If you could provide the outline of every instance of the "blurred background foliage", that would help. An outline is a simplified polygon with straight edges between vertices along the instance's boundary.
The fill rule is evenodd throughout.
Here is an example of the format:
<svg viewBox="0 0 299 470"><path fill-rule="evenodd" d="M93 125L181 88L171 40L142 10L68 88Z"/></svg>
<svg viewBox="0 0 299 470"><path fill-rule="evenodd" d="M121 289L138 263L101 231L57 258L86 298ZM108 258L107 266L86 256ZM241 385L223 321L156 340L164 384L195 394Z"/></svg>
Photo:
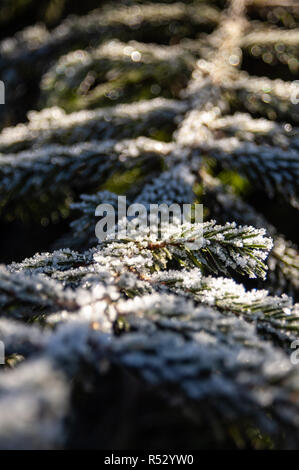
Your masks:
<svg viewBox="0 0 299 470"><path fill-rule="evenodd" d="M83 2L78 2L70 0L1 0L0 11L0 37L2 38L8 36L29 25L39 22L43 22L49 27L55 27L63 18L72 13L79 14L83 14L105 3L105 0L86 0Z"/></svg>

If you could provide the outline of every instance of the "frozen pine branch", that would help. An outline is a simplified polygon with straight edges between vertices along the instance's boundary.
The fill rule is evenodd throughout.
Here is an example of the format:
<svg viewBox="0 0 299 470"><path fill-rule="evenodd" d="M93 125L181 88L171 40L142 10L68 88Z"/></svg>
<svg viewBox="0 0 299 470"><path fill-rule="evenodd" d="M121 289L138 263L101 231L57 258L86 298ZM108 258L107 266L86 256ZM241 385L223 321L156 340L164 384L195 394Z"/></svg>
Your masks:
<svg viewBox="0 0 299 470"><path fill-rule="evenodd" d="M292 98L296 92L296 86L291 82L280 80L282 79L271 80L265 77L250 76L244 72L238 75L235 80L226 87L227 92L231 95L231 100L236 102L238 106L245 109L252 114L265 117L270 120L286 121L291 124L298 125L299 119L299 105Z"/></svg>
<svg viewBox="0 0 299 470"><path fill-rule="evenodd" d="M247 113L221 114L216 107L207 112L203 112L199 110L193 110L189 113L188 118L184 119L178 131L178 138L187 144L194 145L202 139L201 135L205 135L207 139L221 135L221 138L237 137L241 142L251 142L259 145L264 144L279 147L285 150L291 149L298 151L299 145L299 139L298 128L293 127L289 124L282 124L262 118L254 118Z"/></svg>
<svg viewBox="0 0 299 470"><path fill-rule="evenodd" d="M56 370L49 360L44 358L30 361L8 374L1 374L0 381L0 432L1 440L0 449L11 450L19 449L26 450L60 448L63 444L64 425L63 421L67 410L70 397L70 389L63 375Z"/></svg>
<svg viewBox="0 0 299 470"><path fill-rule="evenodd" d="M261 287L266 287L273 293L280 294L285 292L298 298L299 280L299 251L297 246L276 230L274 226L268 222L266 218L247 203L239 196L233 193L231 188L225 188L217 178L213 178L202 170L201 176L205 186L205 194L203 200L204 205L209 209L211 217L216 219L220 223L227 221L235 221L239 224L254 224L259 228L265 227L273 239L273 246L268 259L268 272L266 282Z"/></svg>
<svg viewBox="0 0 299 470"><path fill-rule="evenodd" d="M264 290L256 290L246 291L243 285L237 283L231 279L224 278L202 277L197 268L192 271L179 273L175 271L170 271L156 274L152 277L152 281L164 284L177 293L183 293L198 302L213 306L224 312L231 312L238 316L240 316L250 322L256 322L258 332L266 337L269 332L289 351L292 341L298 339L299 327L299 304L293 304L292 298L285 295L281 296L270 296L268 292Z"/></svg>
<svg viewBox="0 0 299 470"><path fill-rule="evenodd" d="M298 39L299 29L285 30L281 30L276 27L273 27L268 29L261 25L259 29L255 23L254 30L245 36L242 41L242 49L253 58L259 59L263 60L266 64L274 66L279 62L283 64L290 69L294 76L298 73ZM279 32L280 44L277 44L277 36Z"/></svg>
<svg viewBox="0 0 299 470"><path fill-rule="evenodd" d="M97 319L101 317L104 326L106 316L115 318L115 313L114 309L110 309L102 300L110 298L116 300L119 295L118 289L111 283L112 279L111 276L94 276L94 284L87 281L84 288L79 287L76 292L69 288L65 288L64 283L53 279L49 279L45 275L33 273L29 275L25 272L16 273L7 271L4 267L1 267L0 278L0 293L1 315L7 318L25 319L34 318L41 318L50 313L61 312L77 312L74 316L76 318L80 317L80 312L84 318L91 318L90 310L94 309L94 314ZM73 273L69 273L68 282L72 281Z"/></svg>
<svg viewBox="0 0 299 470"><path fill-rule="evenodd" d="M166 160L171 167L169 170L162 172L160 176L153 178L149 183L145 184L142 190L137 195L126 198L127 204L134 203L142 204L149 209L151 204L170 204L174 203L182 205L194 202L194 194L192 189L195 181L195 176L189 168L182 163L177 165L173 164L181 157L173 155L173 159ZM104 203L109 204L114 208L116 219L118 216L118 196L110 191L100 191L95 194L84 194L80 195L80 201L72 203L70 206L72 210L81 212L81 216L70 223L71 233L67 236L58 242L58 245L66 245L75 248L86 249L97 244L97 240L95 234L95 228L97 220L95 213L97 206Z"/></svg>
<svg viewBox="0 0 299 470"><path fill-rule="evenodd" d="M103 108L96 110L86 110L67 114L60 108L56 107L44 109L40 112L29 112L28 117L28 123L6 128L0 135L0 151L6 154L21 151L32 147L38 147L49 144L71 145L92 140L106 140L116 138L132 138L141 135L153 136L164 129L167 134L189 106L186 102L157 98L152 100L129 104L121 104L111 108Z"/></svg>
<svg viewBox="0 0 299 470"><path fill-rule="evenodd" d="M164 44L169 44L174 34L181 39L185 37L194 37L198 31L212 31L219 21L219 10L209 4L195 1L194 4L186 4L179 2L172 4L155 3L135 6L120 5L115 9L104 7L93 11L82 17L67 18L56 28L50 32L43 26L37 26L26 28L11 38L3 40L0 44L1 57L0 62L0 71L2 79L8 83L7 101L10 105L10 111L5 117L1 110L0 118L6 125L17 122L19 115L24 120L24 110L32 109L32 102L28 99L27 94L33 82L38 86L43 73L47 71L49 64L62 55L72 51L88 47L90 43L97 45L106 40L114 38L124 41L132 40L132 30L136 40L142 40L148 42L154 42L158 40ZM19 99L23 100L23 110L16 111L14 107ZM175 30L169 29L169 22L176 22ZM17 96L14 90L18 89ZM200 13L197 12L200 5Z"/></svg>
<svg viewBox="0 0 299 470"><path fill-rule="evenodd" d="M76 308L77 303L74 294L70 291L64 291L62 286L55 282L46 278L39 274L28 276L22 273L11 273L1 266L0 279L0 290L1 316L6 315L10 318L21 318L34 317L57 308L68 308L72 309Z"/></svg>
<svg viewBox="0 0 299 470"><path fill-rule="evenodd" d="M268 146L257 146L251 143L240 144L236 139L224 139L218 142L210 148L208 143L206 147L210 155L214 157L224 165L227 165L238 170L252 182L257 186L265 190L269 197L273 197L278 194L286 198L292 204L297 207L298 203L298 189L297 184L299 172L298 159L298 151L292 150L286 151Z"/></svg>
<svg viewBox="0 0 299 470"><path fill-rule="evenodd" d="M74 193L98 187L105 182L108 177L118 170L127 170L139 165L140 172L147 170L156 165L172 150L171 144L164 144L141 138L138 140L119 142L108 140L101 143L93 141L72 146L51 145L42 147L35 150L0 156L0 180L1 184L0 193L2 197L1 206L2 210L13 210L22 217L20 206L26 196L26 206L29 214L38 210L37 200L52 208L62 203ZM24 213L24 218L28 214Z"/></svg>
<svg viewBox="0 0 299 470"><path fill-rule="evenodd" d="M281 429L295 430L298 411L297 405L292 398L297 382L297 369L291 366L285 353L258 337L254 326L228 313L225 317L211 308L195 307L189 302L165 294L144 297L121 304L119 308L122 315L126 315L128 327L133 330L123 335L110 337L100 331L95 323L91 327L86 323L61 326L47 338L42 358L46 355L55 366L59 365L58 375L78 377L85 361L96 359L102 364L101 378L105 380L105 362L114 367L120 365L136 374L149 384L157 386L168 396L170 392L180 398L178 406L186 409L190 406L196 419L206 422L206 433L213 435L215 428L209 426L211 414L221 432L221 441L225 442L226 426L242 418L254 425L280 445L287 448L296 445L296 432L291 433L288 441L284 440ZM20 387L19 392L14 399L25 399L21 378L27 372L24 365L17 370L8 373L7 378L1 385L9 391L15 379ZM41 442L27 430L21 428L21 433L30 436L37 446L50 445L43 433L39 434ZM63 415L68 414L62 394L56 405ZM33 395L45 393L39 384L31 381ZM8 433L10 443L16 438L15 429L13 424ZM237 431L246 434L246 426L241 424ZM54 423L61 423L61 414L57 414ZM68 395L70 386L64 385L62 389ZM220 371L216 379L212 371L216 368ZM63 439L67 429L58 437ZM28 413L33 408L28 404ZM210 406L207 411L207 399ZM33 361L32 366L37 370Z"/></svg>
<svg viewBox="0 0 299 470"><path fill-rule="evenodd" d="M49 253L35 254L32 258L28 258L19 263L14 262L7 266L10 271L16 273L23 271L29 274L37 274L41 273L52 276L56 271L64 271L72 268L88 266L93 262L93 251L86 252L83 254L78 253L69 249L62 249Z"/></svg>
<svg viewBox="0 0 299 470"><path fill-rule="evenodd" d="M86 248L97 244L97 241L95 233L95 228L97 220L95 214L97 206L101 204L109 204L114 208L116 217L118 216L118 196L110 191L99 191L98 193L90 195L86 194L80 194L80 202L76 202L71 205L71 209L80 211L81 216L70 223L71 232L66 240L61 240L61 243L75 246L80 248L85 247Z"/></svg>
<svg viewBox="0 0 299 470"><path fill-rule="evenodd" d="M253 278L258 277L265 278L267 268L264 262L272 245L272 240L266 237L263 229L258 230L249 226L237 227L235 223L228 223L223 226L217 225L214 221L201 224L185 223L178 227L174 224L166 228L161 227L161 240L146 227L136 233L133 229L129 238L117 240L113 238L104 242L104 249L94 256L96 260L105 263L109 262L108 254L109 248L111 253L111 261L115 258L123 256L126 264L133 267L138 264L142 268L142 257L144 257L144 268L157 270L166 268L170 261L174 261L179 266L187 267L197 266L203 269L216 273L222 272L228 275L233 271L248 275Z"/></svg>
<svg viewBox="0 0 299 470"><path fill-rule="evenodd" d="M270 199L277 195L282 196L297 208L298 202L298 189L297 185L299 172L298 147L298 137L297 132L288 137L287 131L281 133L280 145L284 145L288 149L281 149L279 145L266 145L255 143L258 138L252 129L252 139L245 134L245 140L243 133L239 139L237 129L233 132L234 137L215 138L223 125L224 129L222 133L226 131L225 125L226 119L218 119L219 124L217 128L217 108L208 112L198 113L193 110L182 124L177 135L178 142L182 145L188 145L193 149L194 153L198 152L203 155L214 158L224 167L237 170L253 184L267 193ZM279 143L280 136L276 133L275 137ZM267 138L271 140L270 133L266 132ZM290 151L287 145L290 140ZM261 135L264 141L265 136Z"/></svg>
<svg viewBox="0 0 299 470"><path fill-rule="evenodd" d="M48 71L42 80L41 87L42 91L41 102L44 108L57 105L69 110L89 108L120 102L124 100L135 101L141 97L154 98L157 94L171 98L178 98L181 89L185 87L194 67L195 60L192 54L180 46L160 46L132 41L125 43L117 41L111 41L89 52L79 51L71 52L66 56L62 56L55 66Z"/></svg>

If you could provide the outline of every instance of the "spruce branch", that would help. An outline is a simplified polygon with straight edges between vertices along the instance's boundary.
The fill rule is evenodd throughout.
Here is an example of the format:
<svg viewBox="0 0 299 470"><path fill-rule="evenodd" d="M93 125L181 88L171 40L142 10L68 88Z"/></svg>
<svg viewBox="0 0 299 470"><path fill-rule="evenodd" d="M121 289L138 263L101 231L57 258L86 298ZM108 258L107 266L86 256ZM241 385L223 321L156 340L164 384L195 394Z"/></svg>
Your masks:
<svg viewBox="0 0 299 470"><path fill-rule="evenodd" d="M116 257L124 255L129 259L125 259L130 265L134 264L139 256L146 256L147 264L143 265L155 269L165 269L169 261L174 261L184 267L198 266L211 272L217 273L221 272L229 275L233 271L248 275L253 278L258 277L265 278L267 269L264 262L272 245L272 240L264 236L266 230L253 228L249 226L237 227L235 223L228 223L223 226L217 224L213 221L202 224L185 223L178 227L172 225L164 231L160 240L145 227L143 235L137 234L136 239L129 237L122 240L108 239L102 243L104 247L103 253L99 250L99 255L95 254L95 259L103 261L103 257L109 256L108 251L112 253L110 257L111 261ZM195 247L197 242L199 247Z"/></svg>
<svg viewBox="0 0 299 470"><path fill-rule="evenodd" d="M171 145L163 144L142 138L137 140L120 142L111 141L83 143L72 146L48 145L36 150L0 156L0 193L3 198L1 202L2 211L14 210L18 213L18 209L23 204L25 196L28 213L33 213L36 209L36 201L43 202L45 206L57 207L57 200L62 203L74 193L87 189L98 188L113 173L118 169L124 171L137 166L144 171L152 167L172 149ZM22 207L19 212L22 217Z"/></svg>
<svg viewBox="0 0 299 470"><path fill-rule="evenodd" d="M38 274L30 276L27 276L22 273L11 273L2 265L0 273L0 292L1 316L6 315L17 318L28 318L44 314L45 312L61 308L72 309L76 308L77 304L75 296L71 291L64 291L62 286L56 282Z"/></svg>
<svg viewBox="0 0 299 470"><path fill-rule="evenodd" d="M177 298L173 295L157 294L149 296L142 296L130 301L123 301L119 306L119 313L125 318L130 330L120 336L103 333L97 323L83 322L62 325L45 337L40 367L47 356L47 364L52 364L62 380L70 376L79 378L82 370L82 361L87 361L91 364L107 361L115 366L120 366L135 373L142 381L157 386L165 393L180 398L179 404L184 410L191 408L196 419L208 423L212 415L225 436L225 428L230 422L239 423L238 429L244 429L249 422L268 434L282 446L291 447L297 443L296 432L290 432L290 441L283 441L281 430L295 430L299 407L292 398L297 389L297 369L291 366L287 355L267 342L259 339L254 326L228 312L226 316L209 307L195 307L190 301ZM13 383L19 384L18 393L12 394L16 400L25 398L22 377L27 377L29 369L22 366L14 371L8 373L4 382L2 378L0 386L11 393ZM57 396L60 411L53 422L61 424L61 413L66 413L63 394ZM44 391L37 379L30 386L31 395L43 396ZM39 377L45 378L45 374L39 374L33 360L27 365L33 367ZM15 431L13 419L9 434L11 440ZM61 389L70 393L69 385ZM21 339L23 332L14 330ZM45 443L45 438L42 433L40 439ZM22 428L21 434L29 435ZM28 414L33 408L28 405ZM213 373L218 370L217 379ZM2 422L6 415L1 414ZM56 438L62 434L56 432Z"/></svg>
<svg viewBox="0 0 299 470"><path fill-rule="evenodd" d="M40 147L51 144L70 145L92 140L101 140L133 138L141 135L148 136L153 136L164 129L166 133L172 129L176 122L188 107L188 103L183 101L169 100L162 98L154 98L156 99L129 104L120 104L113 107L102 108L95 110L84 110L68 114L58 107L44 109L40 112L32 111L28 113L28 123L5 128L0 135L0 151L6 154L22 151L34 147Z"/></svg>
<svg viewBox="0 0 299 470"><path fill-rule="evenodd" d="M44 76L41 83L42 94L41 99L42 107L59 106L68 111L93 108L104 105L111 104L111 102L136 101L147 92L148 98L155 98L157 91L163 96L170 98L178 98L180 90L185 87L194 67L195 59L187 50L179 46L167 46L149 45L133 41L126 43L114 40L103 44L99 47L88 52L82 51L76 51L63 56L59 60Z"/></svg>
<svg viewBox="0 0 299 470"><path fill-rule="evenodd" d="M24 259L21 263L14 262L7 266L7 268L10 272L15 273L25 272L27 274L45 274L49 276L53 275L58 271L64 271L78 267L90 266L93 262L93 254L92 250L84 253L78 253L67 248L65 249L57 250L50 253L45 252L43 253L36 253L33 257Z"/></svg>
<svg viewBox="0 0 299 470"><path fill-rule="evenodd" d="M65 288L64 283L49 278L43 274L39 273L26 273L26 271L16 272L11 272L2 266L0 272L0 297L1 315L8 318L27 319L41 318L50 313L65 311L68 312L76 312L75 319L78 315L78 312L82 311L83 317L90 314L90 309L94 308L94 313L98 319L99 314L103 319L107 307L109 311L108 315L114 315L113 311L109 310L109 302L105 303L104 299L117 299L119 295L118 291L111 283L111 276L96 276L94 284L90 281L88 287L80 288L75 291L68 287ZM69 271L67 271L69 278L71 278Z"/></svg>
<svg viewBox="0 0 299 470"><path fill-rule="evenodd" d="M180 162L181 154L178 159L175 151L173 155L168 155L165 162L170 168L159 175L153 178L153 175L148 175L148 184L144 179L141 192L137 187L132 188L133 194L127 194L126 199L127 205L131 203L138 203L143 204L148 210L151 204L185 204L192 203L194 199L193 187L195 180L195 176L189 167L185 164ZM70 223L71 233L58 241L57 246L67 246L76 249L86 249L96 245L97 241L95 234L96 219L95 214L97 206L104 203L109 204L114 208L116 220L118 217L118 196L114 193L105 190L92 194L80 194L80 202L75 202L70 205L71 209L81 212L82 215Z"/></svg>
<svg viewBox="0 0 299 470"><path fill-rule="evenodd" d="M263 191L271 198L279 195L283 197L291 204L295 207L298 207L299 190L297 185L298 181L299 171L298 150L293 149L289 150L282 150L279 148L266 145L259 145L249 142L240 142L237 137L225 138L214 141L214 139L203 140L199 143L195 144L194 152L204 152L209 156L214 158L224 167L230 169L235 169L249 180L250 182Z"/></svg>
<svg viewBox="0 0 299 470"><path fill-rule="evenodd" d="M189 271L184 271L180 273L176 271L172 271L157 273L152 276L151 281L164 284L172 291L178 294L184 294L189 296L197 302L212 306L223 312L231 312L241 317L250 322L256 322L258 332L265 336L271 332L272 337L272 341L277 340L289 351L292 340L293 341L299 338L299 304L294 304L292 298L284 294L281 296L272 296L265 290L255 290L246 291L243 285L237 283L231 279L225 278L203 277L198 269L194 269Z"/></svg>
<svg viewBox="0 0 299 470"><path fill-rule="evenodd" d="M195 146L205 138L207 140L215 140L234 137L241 143L246 142L250 142L259 145L268 145L281 148L284 150L291 150L298 151L299 142L298 128L293 127L289 124L282 124L262 118L254 118L248 113L221 114L219 108L215 107L208 111L204 111L195 109L188 113L188 117L182 121L176 135L178 141L182 144Z"/></svg>
<svg viewBox="0 0 299 470"><path fill-rule="evenodd" d="M288 240L261 214L239 196L235 194L228 188L224 187L222 183L216 178L212 177L205 172L201 170L201 176L205 191L203 198L203 205L208 208L210 217L215 218L219 224L228 221L234 221L239 224L255 225L258 229L264 227L273 239L273 246L268 259L268 272L266 281L261 286L262 288L266 287L271 293L280 295L285 292L298 298L299 280L299 250L295 243Z"/></svg>
<svg viewBox="0 0 299 470"><path fill-rule="evenodd" d="M295 76L298 71L298 63L299 55L298 51L299 35L299 29L283 30L277 27L266 28L261 24L255 24L254 29L243 37L241 45L244 52L252 58L263 60L266 64L274 66L279 62L289 68L291 73ZM277 37L279 33L279 44L277 44Z"/></svg>
<svg viewBox="0 0 299 470"><path fill-rule="evenodd" d="M1 374L0 381L0 449L13 450L17 448L22 450L37 449L43 450L62 447L64 440L63 436L65 431L64 420L69 408L70 388L65 376L58 371L50 360L44 357L40 359L35 359L11 371L7 374Z"/></svg>
<svg viewBox="0 0 299 470"><path fill-rule="evenodd" d="M294 84L280 79L272 80L266 77L258 77L250 75L246 72L242 72L230 83L225 88L232 101L239 107L246 110L253 115L263 116L272 121L278 120L290 123L293 125L297 125L299 121L299 115L298 104L291 98L294 94Z"/></svg>
<svg viewBox="0 0 299 470"><path fill-rule="evenodd" d="M219 20L219 10L213 6L205 3L201 4L199 10L196 0L194 5L178 2L170 5L153 3L138 5L138 15L134 5L130 6L122 5L113 11L108 6L91 12L85 16L68 18L50 32L43 26L38 25L24 29L16 34L11 41L3 40L0 44L0 74L7 84L7 100L9 112L6 116L1 108L0 119L8 124L18 122L20 114L23 120L25 111L33 108L29 93L33 82L38 86L43 74L48 70L49 64L62 55L72 51L88 48L91 43L96 46L105 41L115 38L124 41L132 40L132 27L134 31L134 39L150 43L159 40L164 44L169 44L173 37L173 33L169 28L170 22L177 22L177 36L181 39L185 37L194 37L199 29L210 32L217 24ZM19 99L23 100L23 110L15 111ZM18 87L18 97L15 91Z"/></svg>

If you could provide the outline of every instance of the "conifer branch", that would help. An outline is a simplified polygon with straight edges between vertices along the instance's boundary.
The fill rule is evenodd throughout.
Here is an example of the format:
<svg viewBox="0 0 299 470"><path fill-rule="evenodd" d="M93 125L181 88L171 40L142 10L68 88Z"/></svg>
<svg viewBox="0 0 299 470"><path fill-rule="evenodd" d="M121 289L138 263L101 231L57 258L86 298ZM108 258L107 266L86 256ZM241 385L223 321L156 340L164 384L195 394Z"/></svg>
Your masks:
<svg viewBox="0 0 299 470"><path fill-rule="evenodd" d="M119 256L125 256L125 263L133 264L139 256L146 256L148 264L143 267L149 266L153 269L165 269L170 261L175 261L179 266L190 267L196 266L214 273L224 273L228 275L233 271L248 275L253 278L258 277L265 278L267 269L264 262L272 245L272 240L266 237L263 229L258 230L249 226L237 227L235 223L228 223L223 226L217 225L213 221L202 224L185 223L179 228L171 226L162 233L161 241L152 234L150 234L146 226L143 233L136 238L130 238L119 240L114 239L103 242L104 248L103 253L99 250L99 255L95 255L95 260L101 260L111 252L111 260ZM195 246L199 243L198 248Z"/></svg>

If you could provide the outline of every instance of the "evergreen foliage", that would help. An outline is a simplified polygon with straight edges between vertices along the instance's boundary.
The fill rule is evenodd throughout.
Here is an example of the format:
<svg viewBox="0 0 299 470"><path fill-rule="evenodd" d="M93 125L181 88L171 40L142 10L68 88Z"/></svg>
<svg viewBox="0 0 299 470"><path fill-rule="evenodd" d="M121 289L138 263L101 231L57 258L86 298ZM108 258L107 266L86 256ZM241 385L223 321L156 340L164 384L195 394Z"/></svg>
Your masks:
<svg viewBox="0 0 299 470"><path fill-rule="evenodd" d="M5 365L0 365L0 449L114 448L157 448L181 448L299 448L299 367L292 359L299 336L299 254L297 234L299 199L299 95L298 88L299 8L292 0L278 8L265 0L193 1L184 2L118 2L104 2L103 6L84 15L67 17L51 30L41 23L29 27L0 42L0 73L6 89L6 103L0 110L0 224L35 231L40 226L63 227L41 253L30 253L0 266L0 339L5 347ZM128 204L204 204L204 222L177 222L154 232L150 226L117 239L110 235L102 242L95 237L96 207L103 202L118 210L118 195L126 195ZM0 8L9 27L12 16L25 8L20 0L13 10L6 1ZM21 232L16 243L22 244Z"/></svg>

